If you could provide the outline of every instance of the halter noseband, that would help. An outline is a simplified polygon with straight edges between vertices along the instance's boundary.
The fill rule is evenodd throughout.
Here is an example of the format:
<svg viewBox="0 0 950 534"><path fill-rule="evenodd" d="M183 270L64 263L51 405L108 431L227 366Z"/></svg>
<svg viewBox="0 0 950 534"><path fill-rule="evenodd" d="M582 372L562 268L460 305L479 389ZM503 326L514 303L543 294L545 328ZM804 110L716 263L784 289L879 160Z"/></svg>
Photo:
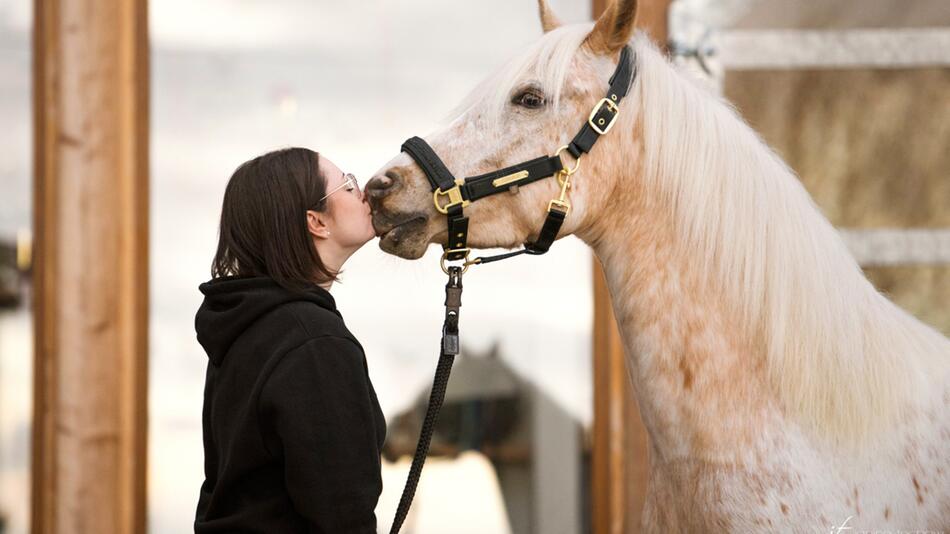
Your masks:
<svg viewBox="0 0 950 534"><path fill-rule="evenodd" d="M589 152L596 141L613 127L619 114L619 103L628 91L636 74L634 62L629 60L632 52L628 44L622 49L618 64L610 80L608 94L595 105L583 127L569 144L561 147L551 156L544 156L485 174L461 179L455 178L432 148L421 137L411 137L402 146L402 151L408 153L424 172L432 187L434 207L448 218L448 235L441 261L442 270L449 274L445 261L463 261L463 273L470 265L502 260L525 253L535 255L544 254L549 250L571 208L567 193L571 186L570 177L578 170L581 156ZM549 202L546 219L536 241L517 251L469 260L471 249L467 247L468 219L462 210L476 200L507 191L517 192L518 187L546 178L556 174L560 189L558 197ZM561 155L566 149L576 160L572 169L564 166Z"/></svg>

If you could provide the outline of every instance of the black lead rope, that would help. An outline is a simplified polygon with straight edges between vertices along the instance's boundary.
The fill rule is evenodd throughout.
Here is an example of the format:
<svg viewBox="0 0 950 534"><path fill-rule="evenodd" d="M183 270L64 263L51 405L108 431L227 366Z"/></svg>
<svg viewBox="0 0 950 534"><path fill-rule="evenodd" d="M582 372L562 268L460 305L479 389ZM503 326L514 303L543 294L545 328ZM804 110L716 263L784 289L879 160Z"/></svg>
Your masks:
<svg viewBox="0 0 950 534"><path fill-rule="evenodd" d="M440 355L420 436L403 493L400 500L390 532L392 534L398 533L408 513L428 452L436 421L443 403L454 359L459 352L459 312L461 305L462 283L462 268L458 266L449 266L449 279L446 285L445 313L440 350Z"/></svg>
<svg viewBox="0 0 950 534"><path fill-rule="evenodd" d="M457 180L427 142L418 137L409 138L402 147L424 172L432 187L435 209L447 216L447 239L441 261L442 268L449 278L446 288L446 312L439 360L427 409L406 484L389 534L397 534L406 518L427 456L435 424L443 402L454 358L459 352L459 311L461 304L462 276L470 265L490 263L524 254L539 255L546 253L555 240L571 208L567 195L571 185L571 176L578 169L581 156L589 152L597 140L612 128L619 114L619 103L629 90L636 73L629 46L625 46L621 51L619 63L609 82L608 94L595 105L584 125L570 143L557 150L553 156L544 156L485 174ZM469 260L470 250L467 245L468 217L463 214L463 209L475 200L507 191L517 192L519 187L555 175L560 187L559 197L550 201L544 223L536 241L525 243L523 248L515 251ZM572 168L565 168L560 155L566 150L577 160ZM463 261L461 266L447 266L447 262Z"/></svg>

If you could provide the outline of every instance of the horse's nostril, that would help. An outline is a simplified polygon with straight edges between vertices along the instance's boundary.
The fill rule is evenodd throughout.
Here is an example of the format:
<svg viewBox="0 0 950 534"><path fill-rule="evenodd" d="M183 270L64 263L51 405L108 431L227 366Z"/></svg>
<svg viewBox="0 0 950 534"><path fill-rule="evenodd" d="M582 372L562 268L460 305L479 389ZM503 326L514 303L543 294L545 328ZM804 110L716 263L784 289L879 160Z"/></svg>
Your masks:
<svg viewBox="0 0 950 534"><path fill-rule="evenodd" d="M365 192L371 197L380 198L388 194L396 183L398 179L398 175L388 171L385 175L380 175L375 177L368 182L365 187Z"/></svg>

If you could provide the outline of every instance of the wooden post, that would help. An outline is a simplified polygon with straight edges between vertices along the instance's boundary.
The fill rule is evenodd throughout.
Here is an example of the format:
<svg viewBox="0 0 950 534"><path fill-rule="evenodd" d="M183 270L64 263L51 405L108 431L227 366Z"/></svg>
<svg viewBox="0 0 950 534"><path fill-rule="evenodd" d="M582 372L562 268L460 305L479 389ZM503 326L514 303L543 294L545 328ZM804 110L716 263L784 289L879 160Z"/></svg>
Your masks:
<svg viewBox="0 0 950 534"><path fill-rule="evenodd" d="M638 406L627 373L623 344L616 322L602 269L598 260L593 258L594 311L593 346L594 406L594 432L592 459L592 533L597 534L618 534L638 532L649 479L647 432L640 418ZM638 7L637 26L648 31L652 39L664 46L667 40L667 16L670 0L641 0ZM592 14L595 20L606 8L608 0L592 0Z"/></svg>
<svg viewBox="0 0 950 534"><path fill-rule="evenodd" d="M646 455L634 455L627 443L635 437L642 437L645 443L645 434L632 393L626 368L623 345L613 312L610 298L602 269L598 260L594 257L594 326L593 330L594 352L593 374L594 382L594 408L592 466L592 534L624 534L628 516L639 516L643 500L634 498L634 493L645 491L647 476L629 478L628 469L635 466L646 466Z"/></svg>
<svg viewBox="0 0 950 534"><path fill-rule="evenodd" d="M148 316L148 67L147 0L34 0L34 119L35 347L31 533L138 534L146 531L147 320Z"/></svg>

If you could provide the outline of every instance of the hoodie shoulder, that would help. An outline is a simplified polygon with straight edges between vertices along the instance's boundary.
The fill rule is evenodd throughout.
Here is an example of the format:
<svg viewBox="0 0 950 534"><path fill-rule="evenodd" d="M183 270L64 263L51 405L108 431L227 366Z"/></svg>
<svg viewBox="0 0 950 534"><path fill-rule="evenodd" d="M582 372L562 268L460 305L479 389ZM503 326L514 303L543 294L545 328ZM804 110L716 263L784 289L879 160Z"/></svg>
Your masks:
<svg viewBox="0 0 950 534"><path fill-rule="evenodd" d="M277 340L288 341L292 338L303 340L315 336L328 335L349 336L330 292L316 286L300 291L292 291L282 287L273 280L265 277L249 278L225 278L213 280L199 287L205 298L196 314L195 325L198 340L214 364L219 366L234 343L239 339L272 342Z"/></svg>
<svg viewBox="0 0 950 534"><path fill-rule="evenodd" d="M286 324L287 328L299 328L303 338L310 339L329 335L339 337L352 338L341 317L336 313L309 301L294 301L282 305L276 309L264 320L270 320Z"/></svg>

